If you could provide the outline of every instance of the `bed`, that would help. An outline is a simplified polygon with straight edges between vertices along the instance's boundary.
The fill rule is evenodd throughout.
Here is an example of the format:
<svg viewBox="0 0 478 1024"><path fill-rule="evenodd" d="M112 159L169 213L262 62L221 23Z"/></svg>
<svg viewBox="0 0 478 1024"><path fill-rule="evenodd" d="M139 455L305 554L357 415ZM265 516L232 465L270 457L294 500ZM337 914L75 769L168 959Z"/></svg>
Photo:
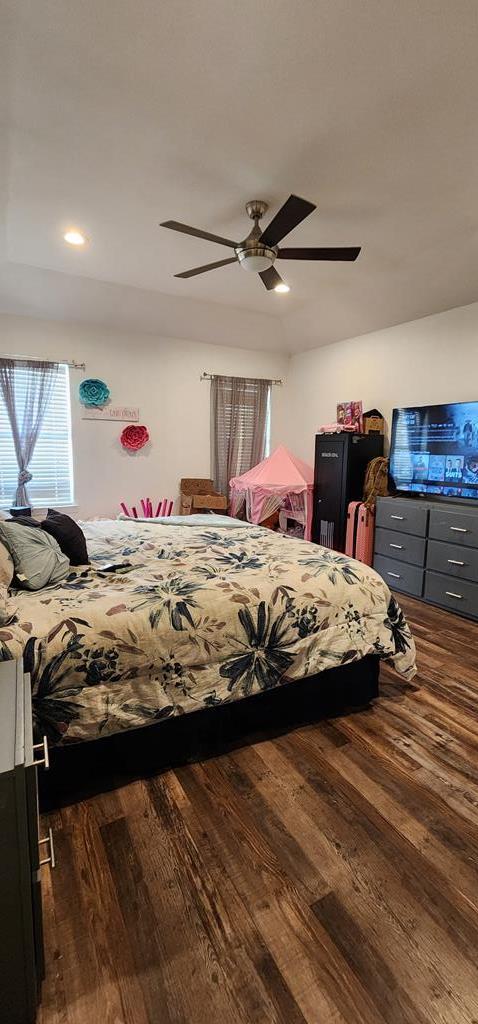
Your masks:
<svg viewBox="0 0 478 1024"><path fill-rule="evenodd" d="M280 536L260 527L209 516L195 516L193 522L96 521L83 524L92 564L75 568L61 584L36 592L15 592L16 621L0 630L0 658L24 658L25 669L31 673L35 724L53 745L69 745L97 739L205 709L212 709L286 685L294 701L294 682L319 675L337 667L365 664L370 658L387 660L408 681L415 673L415 647L407 622L383 580L372 569L348 557L310 543ZM131 562L133 570L123 575L105 573L100 567L107 562Z"/></svg>

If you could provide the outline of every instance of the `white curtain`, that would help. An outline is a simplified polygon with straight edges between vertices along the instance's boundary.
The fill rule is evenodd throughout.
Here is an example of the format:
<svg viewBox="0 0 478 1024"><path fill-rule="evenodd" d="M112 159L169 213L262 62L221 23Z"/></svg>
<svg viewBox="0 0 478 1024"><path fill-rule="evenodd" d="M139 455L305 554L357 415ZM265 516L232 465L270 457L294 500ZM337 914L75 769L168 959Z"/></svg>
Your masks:
<svg viewBox="0 0 478 1024"><path fill-rule="evenodd" d="M18 467L18 484L14 499L15 506L28 506L27 484L32 478L29 468L46 410L51 398L58 370L58 364L44 361L16 360L0 358L0 392L4 400L11 429ZM19 365L27 374L22 414L17 407L15 391L15 370Z"/></svg>

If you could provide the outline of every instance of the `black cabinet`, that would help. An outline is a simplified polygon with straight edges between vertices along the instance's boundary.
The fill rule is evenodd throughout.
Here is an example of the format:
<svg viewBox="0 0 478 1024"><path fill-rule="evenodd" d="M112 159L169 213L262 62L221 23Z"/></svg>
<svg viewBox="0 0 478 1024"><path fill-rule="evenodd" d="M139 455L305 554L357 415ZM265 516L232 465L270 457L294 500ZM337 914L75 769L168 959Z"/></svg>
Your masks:
<svg viewBox="0 0 478 1024"><path fill-rule="evenodd" d="M383 439L382 435L347 433L338 434L316 434L315 453L314 492L312 540L321 545L343 551L345 546L347 510L350 501L362 499L366 469L369 462L374 458L383 454Z"/></svg>
<svg viewBox="0 0 478 1024"><path fill-rule="evenodd" d="M0 662L0 1021L10 1024L34 1024L44 970L40 872L42 864L51 864L54 859L52 833L42 839L39 835L38 820L37 775L38 765L48 764L47 743L33 746L30 679L24 674L21 662Z"/></svg>

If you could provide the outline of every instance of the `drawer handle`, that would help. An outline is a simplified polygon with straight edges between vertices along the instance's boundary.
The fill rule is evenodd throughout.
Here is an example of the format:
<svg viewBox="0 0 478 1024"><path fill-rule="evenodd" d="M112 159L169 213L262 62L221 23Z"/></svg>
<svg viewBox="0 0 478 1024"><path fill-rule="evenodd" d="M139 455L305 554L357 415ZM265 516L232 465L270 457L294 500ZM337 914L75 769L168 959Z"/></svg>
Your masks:
<svg viewBox="0 0 478 1024"><path fill-rule="evenodd" d="M400 574L395 573L390 571L388 571L387 574L388 575L391 577L399 579L401 578Z"/></svg>
<svg viewBox="0 0 478 1024"><path fill-rule="evenodd" d="M390 517L391 519L403 521L405 518L404 516L395 514L391 514Z"/></svg>
<svg viewBox="0 0 478 1024"><path fill-rule="evenodd" d="M39 846L49 843L50 852L50 856L39 860L39 864L40 866L48 864L51 864L51 869L55 868L56 864L54 845L52 830L50 827L48 830L48 835L44 838L39 840Z"/></svg>
<svg viewBox="0 0 478 1024"><path fill-rule="evenodd" d="M39 759L34 761L35 766L44 766L45 770L48 770L50 766L49 757L49 753L47 737L45 734L41 742L33 745L33 750L43 750L43 757Z"/></svg>
<svg viewBox="0 0 478 1024"><path fill-rule="evenodd" d="M457 599L463 599L461 594L456 593L448 591L445 591L446 595Z"/></svg>
<svg viewBox="0 0 478 1024"><path fill-rule="evenodd" d="M465 528L454 526L450 526L450 530L454 532L467 533L469 532L467 528Z"/></svg>
<svg viewBox="0 0 478 1024"><path fill-rule="evenodd" d="M461 567L465 566L465 562L459 560L451 559L447 559L448 563L454 565L461 566Z"/></svg>
<svg viewBox="0 0 478 1024"><path fill-rule="evenodd" d="M396 549L402 550L403 549L403 545L390 542L389 545L389 547Z"/></svg>

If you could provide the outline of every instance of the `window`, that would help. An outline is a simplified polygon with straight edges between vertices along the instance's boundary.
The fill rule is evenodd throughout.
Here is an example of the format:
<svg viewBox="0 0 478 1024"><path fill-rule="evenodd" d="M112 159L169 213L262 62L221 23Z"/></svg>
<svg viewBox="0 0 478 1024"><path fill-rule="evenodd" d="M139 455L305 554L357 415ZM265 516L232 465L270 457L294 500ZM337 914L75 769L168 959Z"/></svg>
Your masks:
<svg viewBox="0 0 478 1024"><path fill-rule="evenodd" d="M69 373L67 364L60 364L52 395L46 410L29 468L32 478L27 487L29 502L33 507L45 507L49 505L68 505L73 503L73 485ZM4 400L0 391L0 506L9 508L14 502L18 479L18 467L10 424ZM27 370L19 363L14 370L14 391L18 423L22 423L24 408Z"/></svg>
<svg viewBox="0 0 478 1024"><path fill-rule="evenodd" d="M237 408L233 408L233 388L231 384L224 384L224 413L222 441L224 447L229 443L231 431L231 421L235 420L235 429L237 436L237 448L236 452L238 473L247 471L254 464L252 460L252 450L254 446L254 435L257 428L257 387L255 381L248 381L240 396ZM259 442L260 446L264 446L264 457L270 454L270 388L267 393L265 423L260 425L261 436Z"/></svg>
<svg viewBox="0 0 478 1024"><path fill-rule="evenodd" d="M259 463L270 452L271 381L266 380L215 376L212 381L211 393L212 445L212 469L216 488L222 493L227 495L229 482L232 477L240 475Z"/></svg>

